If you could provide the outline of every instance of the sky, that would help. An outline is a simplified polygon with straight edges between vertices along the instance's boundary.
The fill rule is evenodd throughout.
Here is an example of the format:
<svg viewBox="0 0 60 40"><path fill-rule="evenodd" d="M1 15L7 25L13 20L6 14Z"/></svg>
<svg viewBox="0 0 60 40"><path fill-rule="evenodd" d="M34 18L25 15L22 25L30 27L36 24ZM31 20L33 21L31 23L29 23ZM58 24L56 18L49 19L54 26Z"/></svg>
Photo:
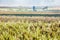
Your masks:
<svg viewBox="0 0 60 40"><path fill-rule="evenodd" d="M0 6L60 6L60 0L0 0Z"/></svg>

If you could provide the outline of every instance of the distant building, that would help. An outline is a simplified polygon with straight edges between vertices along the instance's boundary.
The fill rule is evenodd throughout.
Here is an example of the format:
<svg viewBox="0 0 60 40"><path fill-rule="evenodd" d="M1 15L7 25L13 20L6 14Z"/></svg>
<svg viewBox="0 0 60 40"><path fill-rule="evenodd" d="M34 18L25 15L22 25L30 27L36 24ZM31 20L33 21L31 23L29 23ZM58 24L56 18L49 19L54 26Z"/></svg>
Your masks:
<svg viewBox="0 0 60 40"><path fill-rule="evenodd" d="M33 11L36 11L36 9L34 5L33 7Z"/></svg>
<svg viewBox="0 0 60 40"><path fill-rule="evenodd" d="M42 9L45 10L49 8L47 6Z"/></svg>

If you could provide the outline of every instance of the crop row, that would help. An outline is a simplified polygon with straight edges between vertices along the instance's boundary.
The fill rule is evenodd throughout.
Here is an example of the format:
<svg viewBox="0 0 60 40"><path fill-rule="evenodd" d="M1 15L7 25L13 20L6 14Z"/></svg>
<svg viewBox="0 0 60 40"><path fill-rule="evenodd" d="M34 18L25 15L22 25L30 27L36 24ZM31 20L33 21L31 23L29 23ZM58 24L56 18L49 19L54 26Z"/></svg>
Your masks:
<svg viewBox="0 0 60 40"><path fill-rule="evenodd" d="M21 22L0 22L0 40L60 40L60 21L50 22L49 23L47 22L40 21L36 22L32 22L24 21L26 22L23 21Z"/></svg>

